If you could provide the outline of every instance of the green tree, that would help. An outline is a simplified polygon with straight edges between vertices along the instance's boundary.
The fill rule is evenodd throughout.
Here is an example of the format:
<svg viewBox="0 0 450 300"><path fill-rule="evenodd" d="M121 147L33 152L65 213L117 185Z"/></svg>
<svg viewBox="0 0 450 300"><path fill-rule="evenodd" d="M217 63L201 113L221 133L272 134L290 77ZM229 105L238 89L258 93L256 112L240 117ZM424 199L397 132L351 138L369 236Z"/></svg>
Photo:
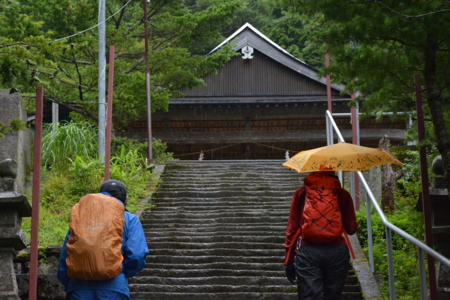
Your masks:
<svg viewBox="0 0 450 300"><path fill-rule="evenodd" d="M41 31L42 27L42 22L34 20L27 15L22 13L19 4L10 0L0 0L0 88L10 88L11 93L29 89L39 82L41 74L51 74L56 70L56 65L53 61L58 55L58 50L60 47L60 43L49 43L50 40L42 35Z"/></svg>
<svg viewBox="0 0 450 300"><path fill-rule="evenodd" d="M444 162L446 173L450 175L450 143L448 115L449 111L450 81L450 32L442 29L448 27L450 20L450 2L438 0L405 2L390 0L383 1L309 0L279 0L289 6L292 13L296 13L301 17L313 20L320 26L320 30L314 31L309 38L311 42L325 45L335 61L328 71L334 80L347 83L347 92L359 91L363 111L374 113L389 111L395 112L415 109L413 78L415 74L421 74L426 102L424 108L432 120L435 142ZM446 175L448 188L450 188L450 176Z"/></svg>
<svg viewBox="0 0 450 300"><path fill-rule="evenodd" d="M0 35L12 40L8 43L21 43L31 36L41 42L38 54L46 59L37 62L23 53L24 59L15 61L9 65L2 63L2 87L13 87L23 92L31 92L36 84L45 85L45 98L67 107L85 117L97 122L98 72L98 30L94 27L97 23L98 7L88 0L75 1L71 0L23 0L18 4L10 4L7 9L0 10ZM217 43L223 39L219 30L232 21L234 13L241 7L240 0L229 0L225 1L213 0L184 1L180 0L156 0L150 2L147 17L149 21L150 69L151 76L152 110L160 109L167 110L169 98L181 95L179 88L198 86L204 84L200 77L205 74L213 72L234 54L230 46L209 56L198 55L205 52L205 44L212 42ZM107 2L106 43L108 52L110 44L115 46L114 113L116 124L125 124L139 116L145 115L146 90L145 85L144 28L143 1L132 1L112 0ZM32 68L26 65L29 62L38 66ZM17 26L18 17L25 19ZM8 58L0 53L0 60ZM31 29L20 29L26 24ZM50 65L39 68L44 62ZM60 41L57 39L71 36ZM27 51L25 45L21 51ZM9 11L14 11L14 17Z"/></svg>

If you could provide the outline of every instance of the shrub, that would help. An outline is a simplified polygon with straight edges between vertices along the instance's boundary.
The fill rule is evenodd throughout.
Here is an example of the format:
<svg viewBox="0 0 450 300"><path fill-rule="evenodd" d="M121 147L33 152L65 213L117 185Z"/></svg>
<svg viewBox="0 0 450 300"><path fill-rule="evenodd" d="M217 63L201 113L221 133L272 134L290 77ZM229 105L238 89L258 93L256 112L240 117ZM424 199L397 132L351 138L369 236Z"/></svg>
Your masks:
<svg viewBox="0 0 450 300"><path fill-rule="evenodd" d="M147 158L148 156L148 142L139 142L138 140L121 137L114 137L112 140L111 151L111 155L118 155L121 151L123 145L127 151L132 149L137 151L142 157ZM171 160L175 160L173 157L173 153L169 152L166 152L167 146L165 143L158 139L153 138L152 142L153 158L157 160L159 163L163 163L164 161Z"/></svg>

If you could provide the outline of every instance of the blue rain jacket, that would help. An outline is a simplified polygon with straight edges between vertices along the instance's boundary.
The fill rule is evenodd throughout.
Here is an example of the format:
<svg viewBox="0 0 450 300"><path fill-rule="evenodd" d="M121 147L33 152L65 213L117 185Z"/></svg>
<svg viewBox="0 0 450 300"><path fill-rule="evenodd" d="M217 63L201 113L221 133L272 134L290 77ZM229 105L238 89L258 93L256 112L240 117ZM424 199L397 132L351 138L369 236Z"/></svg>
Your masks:
<svg viewBox="0 0 450 300"><path fill-rule="evenodd" d="M135 276L143 269L146 264L145 258L149 252L141 222L136 216L125 210L124 215L124 231L121 251L124 258L122 265L122 272L117 276L108 280L93 281L74 279L68 278L67 271L66 256L67 258L66 246L71 232L69 230L67 234L60 254L57 277L64 287L67 293L77 290L104 290L123 294L129 297L128 278ZM109 193L103 192L101 193L111 196ZM121 200L117 200L122 204Z"/></svg>

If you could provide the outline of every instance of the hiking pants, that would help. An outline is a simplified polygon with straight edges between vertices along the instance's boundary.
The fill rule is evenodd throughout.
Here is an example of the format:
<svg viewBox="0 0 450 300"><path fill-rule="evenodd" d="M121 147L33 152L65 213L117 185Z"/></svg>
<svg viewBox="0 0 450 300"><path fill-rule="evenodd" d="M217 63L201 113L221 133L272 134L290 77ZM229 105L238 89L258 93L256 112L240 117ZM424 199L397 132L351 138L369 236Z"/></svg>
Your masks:
<svg viewBox="0 0 450 300"><path fill-rule="evenodd" d="M341 296L348 273L350 256L348 246L346 245L302 245L296 252L295 261L297 277L298 300L339 300Z"/></svg>

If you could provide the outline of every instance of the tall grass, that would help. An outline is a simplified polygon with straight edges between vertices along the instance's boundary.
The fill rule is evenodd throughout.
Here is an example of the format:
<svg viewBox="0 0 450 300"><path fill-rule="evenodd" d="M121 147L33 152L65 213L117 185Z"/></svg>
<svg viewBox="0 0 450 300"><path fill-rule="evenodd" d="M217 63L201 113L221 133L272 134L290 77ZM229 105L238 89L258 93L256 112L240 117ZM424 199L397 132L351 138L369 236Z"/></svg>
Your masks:
<svg viewBox="0 0 450 300"><path fill-rule="evenodd" d="M48 125L45 131L42 143L42 164L49 169L61 170L66 169L77 156L84 157L95 157L96 155L98 142L97 141L97 130L87 122L65 122L60 124L56 123Z"/></svg>

